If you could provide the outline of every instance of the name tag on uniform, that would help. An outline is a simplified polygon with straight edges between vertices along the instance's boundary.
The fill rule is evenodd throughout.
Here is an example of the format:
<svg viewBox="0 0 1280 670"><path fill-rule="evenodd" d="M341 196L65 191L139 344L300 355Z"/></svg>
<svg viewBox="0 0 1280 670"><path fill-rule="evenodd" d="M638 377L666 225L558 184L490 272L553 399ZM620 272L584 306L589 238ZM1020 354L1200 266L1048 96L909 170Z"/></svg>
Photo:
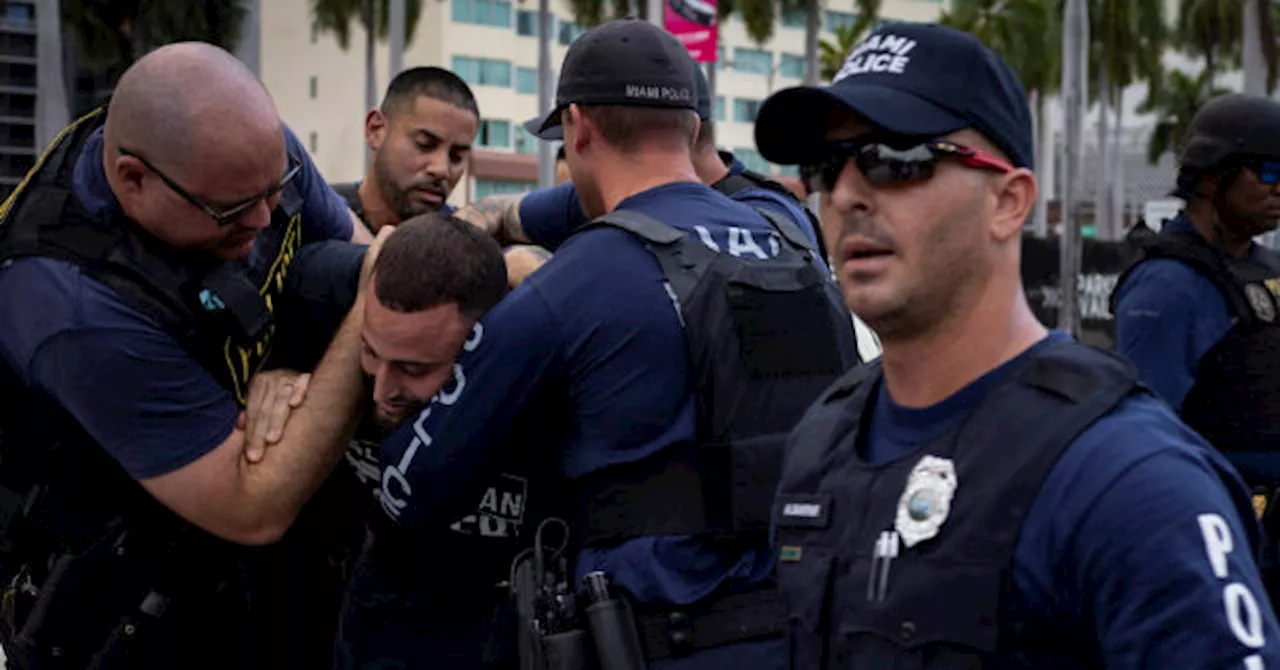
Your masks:
<svg viewBox="0 0 1280 670"><path fill-rule="evenodd" d="M832 498L830 494L822 493L818 494L787 494L779 495L776 501L776 523L779 527L794 528L812 528L823 529L828 527L830 522L830 510Z"/></svg>

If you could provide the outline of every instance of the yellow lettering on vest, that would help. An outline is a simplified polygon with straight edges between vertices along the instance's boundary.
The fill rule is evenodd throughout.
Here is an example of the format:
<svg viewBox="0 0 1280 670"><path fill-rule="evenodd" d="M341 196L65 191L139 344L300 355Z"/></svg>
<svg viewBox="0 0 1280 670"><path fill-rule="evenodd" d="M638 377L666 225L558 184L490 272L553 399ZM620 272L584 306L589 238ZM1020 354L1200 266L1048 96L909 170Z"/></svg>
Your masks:
<svg viewBox="0 0 1280 670"><path fill-rule="evenodd" d="M247 399L249 379L260 370L271 351L274 339L275 328L274 323L258 340L246 346L235 346L229 337L225 347L227 361L232 377L238 401L243 405ZM274 314L276 300L283 291L288 272L301 244L302 232L301 214L294 214L289 220L278 251L259 290L269 311Z"/></svg>

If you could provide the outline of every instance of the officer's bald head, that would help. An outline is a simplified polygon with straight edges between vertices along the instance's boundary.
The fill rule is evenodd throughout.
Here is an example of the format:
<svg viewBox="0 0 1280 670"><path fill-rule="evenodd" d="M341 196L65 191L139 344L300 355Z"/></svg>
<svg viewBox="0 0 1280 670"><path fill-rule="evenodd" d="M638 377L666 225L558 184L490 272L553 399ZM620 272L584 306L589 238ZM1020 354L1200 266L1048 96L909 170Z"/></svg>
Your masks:
<svg viewBox="0 0 1280 670"><path fill-rule="evenodd" d="M266 192L283 176L288 168L282 125L272 100L257 77L231 54L213 45L189 42L166 45L137 60L121 77L107 112L103 161L108 179L126 214L164 241L182 248L204 248L225 257L246 254L254 234L269 222L269 208L257 207L229 225L218 226L209 215L159 178L162 174L197 201L219 212Z"/></svg>
<svg viewBox="0 0 1280 670"><path fill-rule="evenodd" d="M165 46L147 54L131 66L120 79L109 106L106 132L108 148L123 146L136 151L147 150L147 158L157 160L209 149L206 142L218 143L257 133L279 134L278 112L261 82L243 63L221 48L201 42L185 42Z"/></svg>

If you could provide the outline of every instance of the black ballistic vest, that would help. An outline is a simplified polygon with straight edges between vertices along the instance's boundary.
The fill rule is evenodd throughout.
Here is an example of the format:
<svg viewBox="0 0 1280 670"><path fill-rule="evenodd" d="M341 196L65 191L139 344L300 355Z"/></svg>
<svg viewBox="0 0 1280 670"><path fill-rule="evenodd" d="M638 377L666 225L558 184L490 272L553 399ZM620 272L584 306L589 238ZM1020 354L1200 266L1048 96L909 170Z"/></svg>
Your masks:
<svg viewBox="0 0 1280 670"><path fill-rule="evenodd" d="M1053 659L1086 652L1062 648L1061 640L1032 640L1009 589L1011 559L1024 518L1051 467L1079 434L1139 388L1130 365L1114 354L1068 341L1048 343L1018 362L959 426L908 457L873 466L860 459L856 447L872 409L870 398L883 381L879 361L855 369L827 391L811 409L792 435L774 510L780 560L777 578L790 615L791 667L897 669L1053 668ZM894 531L910 473L926 455L950 460L954 467L954 497L936 535L909 547L902 543L883 577L884 562L874 559L881 535Z"/></svg>
<svg viewBox="0 0 1280 670"><path fill-rule="evenodd" d="M1198 233L1187 231L1164 232L1148 241L1140 257L1118 282L1118 287L1138 263L1149 259L1166 258L1184 263L1212 282L1226 301L1233 324L1225 336L1203 356L1198 365L1194 384L1184 400L1181 413L1183 419L1222 452L1280 452L1280 300L1280 261L1267 251L1255 248L1248 259L1234 259L1214 248ZM1260 481L1249 472L1241 472L1249 485L1279 486L1277 481Z"/></svg>
<svg viewBox="0 0 1280 670"><path fill-rule="evenodd" d="M359 196L359 190L360 182L350 182L348 183L333 184L329 187L338 194L345 200L349 207L357 216L361 221L368 225L362 202Z"/></svg>
<svg viewBox="0 0 1280 670"><path fill-rule="evenodd" d="M660 265L681 317L691 362L690 373L697 404L697 434L694 441L665 449L642 461L608 469L580 480L579 525L587 544L650 535L742 536L762 541L768 529L772 499L778 479L786 436L812 401L836 378L859 361L852 322L837 289L817 264L806 241L791 221L765 213L783 240L778 256L769 260L741 258L711 250L695 237L635 212L617 211L596 220L579 231L604 226L619 228L641 239Z"/></svg>
<svg viewBox="0 0 1280 670"><path fill-rule="evenodd" d="M217 651L183 661L194 668L205 662L222 667L240 657L238 649L254 633L237 628L247 622L240 561L252 560L250 550L218 539L189 525L151 497L61 408L23 386L12 371L4 370L0 380L5 385L0 467L5 499L22 496L26 505L21 511L7 510L0 561L0 584L7 584L19 571L28 570L39 587L51 555L82 552L114 534L127 540L112 562L98 564L104 575L92 580L101 588L81 591L84 603L75 638L42 641L53 646L66 643L66 659L92 650L74 648L74 639L97 646L93 625L113 626L116 622L91 620L94 614L113 617L138 605L147 589L163 589L170 600L163 618L174 626L137 654L171 645L170 651L157 651L161 663L173 662L175 650L196 651L210 629L189 624L206 616L233 622L218 636L228 638ZM258 235L251 256L244 261L216 262L169 248L122 215L103 218L88 214L72 192L72 172L86 140L105 122L105 106L77 120L60 133L25 180L0 209L0 269L16 259L41 256L74 263L162 327L243 404L250 378L268 360L276 332L272 314L297 249L302 245L301 194L293 184L285 187L269 228ZM126 662L143 668L149 661L135 660Z"/></svg>
<svg viewBox="0 0 1280 670"><path fill-rule="evenodd" d="M819 220L802 200L797 197L794 192L779 182L759 173L749 170L745 170L739 174L729 175L711 185L712 188L731 198L737 193L748 188L760 188L774 192L791 200L804 211L817 241L817 250L821 258L826 261L830 258L826 245Z"/></svg>

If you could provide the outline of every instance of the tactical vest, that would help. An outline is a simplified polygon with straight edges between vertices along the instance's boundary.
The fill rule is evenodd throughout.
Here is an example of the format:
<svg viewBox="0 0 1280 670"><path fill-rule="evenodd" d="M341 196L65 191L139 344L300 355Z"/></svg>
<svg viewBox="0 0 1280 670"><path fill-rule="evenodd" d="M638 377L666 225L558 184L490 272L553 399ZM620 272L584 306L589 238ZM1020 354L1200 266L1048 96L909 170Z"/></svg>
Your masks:
<svg viewBox="0 0 1280 670"><path fill-rule="evenodd" d="M349 207L366 226L369 225L365 215L363 204L359 196L359 190L360 182L347 182L349 183L334 184L329 187L344 199Z"/></svg>
<svg viewBox="0 0 1280 670"><path fill-rule="evenodd" d="M856 447L872 412L872 393L883 384L879 360L850 372L820 398L792 435L776 503L775 520L779 557L778 581L789 610L792 666L796 668L903 668L940 670L990 668L1052 668L1052 659L1078 653L1053 640L1034 640L1008 591L1011 560L1023 520L1050 469L1075 438L1139 387L1130 365L1115 355L1070 341L1046 343L1017 362L958 427L924 446L915 455L872 466L860 459ZM1009 648L1036 650L1014 658Z"/></svg>
<svg viewBox="0 0 1280 670"><path fill-rule="evenodd" d="M0 446L0 467L8 493L24 498L23 508L4 521L5 544L0 555L0 585L8 587L15 576L61 598L82 599L77 620L45 622L41 639L25 639L40 654L60 645L67 661L97 649L110 629L107 645L131 654L158 653L162 663L175 659L165 643L190 651L203 627L155 628L144 638L148 625L134 610L148 589L163 589L166 603L153 612L162 622L198 621L201 616L244 622L246 604L237 573L239 560L249 558L245 550L196 529L153 499L61 409L21 384L11 370L0 375L5 385L4 442ZM24 257L45 257L73 263L162 327L243 404L250 377L262 367L271 352L275 329L272 314L294 255L302 243L301 193L293 183L284 189L269 228L260 233L248 260L219 263L169 248L122 215L99 217L89 214L72 192L72 172L86 140L105 123L105 106L82 117L61 132L22 183L0 208L0 267ZM103 551L102 542L122 543L100 561L79 562L102 573L89 579L100 588L59 590L54 558ZM187 665L224 664L249 637L230 627L225 649L187 660ZM148 639L148 645L121 647L114 639ZM76 605L62 601L51 610L65 616ZM103 667L119 663L148 665L144 660L115 659Z"/></svg>
<svg viewBox="0 0 1280 670"><path fill-rule="evenodd" d="M1119 279L1117 289L1137 265L1148 259L1165 258L1182 262L1213 283L1226 301L1233 323L1226 335L1199 360L1193 386L1183 401L1181 417L1222 452L1280 452L1280 374L1280 323L1277 318L1280 292L1280 262L1269 253L1258 253L1247 259L1233 259L1211 246L1200 234L1190 231L1168 231L1147 241L1141 256ZM1258 481L1247 472L1241 472L1250 485L1277 486L1277 481Z"/></svg>
<svg viewBox="0 0 1280 670"><path fill-rule="evenodd" d="M697 407L697 434L691 442L674 445L643 461L615 467L580 480L579 525L588 544L651 535L766 536L786 436L820 392L858 361L855 335L844 303L797 228L787 218L766 215L784 242L777 256L770 260L739 258L709 249L698 238L635 212L620 210L593 221L576 233L604 226L619 228L642 240L659 263L684 328Z"/></svg>
<svg viewBox="0 0 1280 670"><path fill-rule="evenodd" d="M760 188L777 193L792 201L804 211L817 241L819 255L826 263L830 257L827 249L819 220L803 201L796 197L795 193L784 185L762 174L749 170L745 170L740 173L729 175L711 185L712 188L731 198L737 193L748 188Z"/></svg>

